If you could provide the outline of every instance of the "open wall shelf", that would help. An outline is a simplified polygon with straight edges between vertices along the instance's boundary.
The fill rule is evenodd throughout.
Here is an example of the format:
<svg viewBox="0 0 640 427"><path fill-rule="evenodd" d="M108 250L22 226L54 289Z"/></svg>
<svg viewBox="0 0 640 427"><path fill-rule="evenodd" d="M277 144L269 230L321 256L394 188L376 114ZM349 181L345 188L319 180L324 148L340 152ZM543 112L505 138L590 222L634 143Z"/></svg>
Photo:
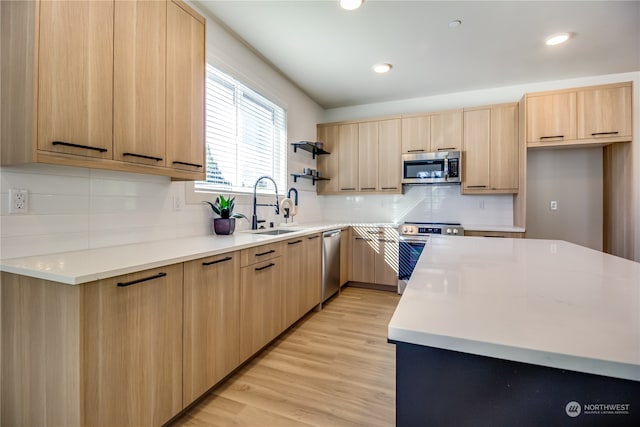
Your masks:
<svg viewBox="0 0 640 427"><path fill-rule="evenodd" d="M331 154L323 149L317 147L315 142L305 141L293 142L292 145L294 148L294 154L298 148L311 153L314 160L316 155L326 155Z"/></svg>
<svg viewBox="0 0 640 427"><path fill-rule="evenodd" d="M298 178L308 179L312 179L312 184L315 185L315 182L318 181L325 180L329 180L329 178L319 177L311 175L303 174L294 174L296 173L290 175L294 178L294 183L296 183Z"/></svg>

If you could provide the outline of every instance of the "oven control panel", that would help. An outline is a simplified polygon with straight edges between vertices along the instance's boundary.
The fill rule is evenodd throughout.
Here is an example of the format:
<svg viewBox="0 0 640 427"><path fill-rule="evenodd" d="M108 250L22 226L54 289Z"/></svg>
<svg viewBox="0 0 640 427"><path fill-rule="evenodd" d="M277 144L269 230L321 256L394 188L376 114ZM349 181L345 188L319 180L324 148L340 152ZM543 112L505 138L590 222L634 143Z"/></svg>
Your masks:
<svg viewBox="0 0 640 427"><path fill-rule="evenodd" d="M464 229L460 224L442 223L404 223L399 228L399 234L405 236L428 235L443 235L464 236Z"/></svg>

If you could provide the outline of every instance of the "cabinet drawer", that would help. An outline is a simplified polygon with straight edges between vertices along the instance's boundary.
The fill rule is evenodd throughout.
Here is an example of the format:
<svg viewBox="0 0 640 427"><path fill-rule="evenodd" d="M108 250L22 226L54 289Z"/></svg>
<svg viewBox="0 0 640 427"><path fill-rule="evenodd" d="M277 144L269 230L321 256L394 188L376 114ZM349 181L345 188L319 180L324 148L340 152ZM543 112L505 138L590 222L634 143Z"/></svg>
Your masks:
<svg viewBox="0 0 640 427"><path fill-rule="evenodd" d="M278 242L276 243L266 244L242 250L241 255L241 266L244 267L259 262L265 261L282 255L282 242Z"/></svg>

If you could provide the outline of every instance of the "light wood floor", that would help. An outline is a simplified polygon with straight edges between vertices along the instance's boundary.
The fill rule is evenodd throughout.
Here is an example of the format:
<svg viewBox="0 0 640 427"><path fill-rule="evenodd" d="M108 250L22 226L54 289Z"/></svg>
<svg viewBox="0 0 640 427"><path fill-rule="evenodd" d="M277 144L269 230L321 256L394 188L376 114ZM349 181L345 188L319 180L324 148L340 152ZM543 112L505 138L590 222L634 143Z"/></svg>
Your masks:
<svg viewBox="0 0 640 427"><path fill-rule="evenodd" d="M334 427L351 426L393 426L395 422L395 346L386 342L387 326L399 299L398 295L390 292L346 287L339 295L326 303L322 311L310 313L268 347L248 364L175 422L173 426L244 426L255 427L320 426Z"/></svg>

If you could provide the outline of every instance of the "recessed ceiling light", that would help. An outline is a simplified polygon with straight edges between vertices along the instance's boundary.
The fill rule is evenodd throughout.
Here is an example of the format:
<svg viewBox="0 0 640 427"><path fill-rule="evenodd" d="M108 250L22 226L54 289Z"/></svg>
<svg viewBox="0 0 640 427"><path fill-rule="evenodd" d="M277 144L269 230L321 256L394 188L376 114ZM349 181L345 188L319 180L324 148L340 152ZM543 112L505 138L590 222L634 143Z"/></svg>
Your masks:
<svg viewBox="0 0 640 427"><path fill-rule="evenodd" d="M373 66L374 73L375 72L381 74L385 73L391 70L392 66L391 64L385 63L380 63L382 64L377 64Z"/></svg>
<svg viewBox="0 0 640 427"><path fill-rule="evenodd" d="M455 28L459 27L462 23L462 21L460 20L453 20L448 24L449 28Z"/></svg>
<svg viewBox="0 0 640 427"><path fill-rule="evenodd" d="M354 10L359 8L362 4L364 0L339 0L339 3L342 8L346 10Z"/></svg>
<svg viewBox="0 0 640 427"><path fill-rule="evenodd" d="M546 45L551 46L557 45L566 42L571 37L570 33L560 33L554 34L546 38L545 43Z"/></svg>

